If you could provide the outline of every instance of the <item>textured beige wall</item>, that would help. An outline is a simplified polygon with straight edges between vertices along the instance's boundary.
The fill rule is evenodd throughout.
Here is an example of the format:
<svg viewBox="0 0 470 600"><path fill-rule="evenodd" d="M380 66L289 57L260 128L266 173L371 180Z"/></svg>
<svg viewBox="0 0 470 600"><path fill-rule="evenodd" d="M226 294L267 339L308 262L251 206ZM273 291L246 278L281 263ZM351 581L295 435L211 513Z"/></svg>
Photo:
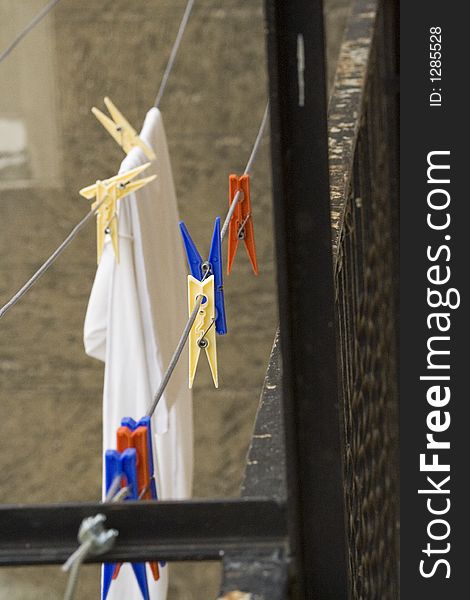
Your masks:
<svg viewBox="0 0 470 600"><path fill-rule="evenodd" d="M89 208L77 194L78 188L115 173L123 155L88 111L92 105L102 106L102 96L109 95L138 129L153 100L186 2L182 0L80 0L63 0L53 13L9 59L9 67L0 65L0 82L6 98L0 102L0 116L36 114L29 126L31 147L46 157L55 187L37 181L28 189L0 189L0 303L19 287ZM95 270L95 230L91 225L73 244L26 298L0 322L0 419L3 431L0 440L0 503L75 501L94 500L100 497L102 364L85 356L82 343L83 318ZM227 175L244 169L265 105L266 86L263 0L198 0L162 105L182 218L201 247L208 247L214 215L225 216L227 201ZM253 277L242 247L232 276L225 281L229 335L218 339L221 388L214 391L204 359L199 368L195 390L196 472L194 494L200 497L237 495L261 384L276 325L275 285L270 204L269 143L266 137L253 172L253 206L260 276ZM0 600L61 599L66 580L57 567L0 570ZM175 566L170 599L201 600L216 597L218 566ZM331 57L338 44L345 12L343 0L327 3ZM77 599L99 598L99 569L93 566L83 569ZM1 46L5 45L19 24L11 2L2 5L2 13ZM41 69L28 69L27 90L17 88L17 72L27 60L31 66L47 60L49 77L41 76ZM44 3L31 1L23 5L24 22ZM44 135L44 122L49 122L49 135Z"/></svg>

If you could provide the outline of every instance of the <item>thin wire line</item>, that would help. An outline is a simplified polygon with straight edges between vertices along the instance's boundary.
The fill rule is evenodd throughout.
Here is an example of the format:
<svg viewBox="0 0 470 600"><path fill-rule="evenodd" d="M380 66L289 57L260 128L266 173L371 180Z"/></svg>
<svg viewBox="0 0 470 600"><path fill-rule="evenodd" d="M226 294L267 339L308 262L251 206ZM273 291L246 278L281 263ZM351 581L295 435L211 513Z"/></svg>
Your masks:
<svg viewBox="0 0 470 600"><path fill-rule="evenodd" d="M86 542L80 545L76 551L71 555L63 567L63 570L70 570L67 586L64 595L63 600L72 600L74 596L79 574L80 568L84 561L87 557L92 543L91 542Z"/></svg>
<svg viewBox="0 0 470 600"><path fill-rule="evenodd" d="M244 171L244 175L251 174L252 168L260 147L267 124L269 112L269 102L268 100L266 107L260 126L252 151ZM240 189L235 195L224 222L221 232L221 240L222 242L227 232L228 228L236 207L242 195Z"/></svg>
<svg viewBox="0 0 470 600"><path fill-rule="evenodd" d="M53 0L43 8L33 19L17 36L10 44L0 55L0 63L8 57L8 56L15 48L39 23L61 0Z"/></svg>
<svg viewBox="0 0 470 600"><path fill-rule="evenodd" d="M62 571L70 571L70 572L64 596L64 600L72 600L74 596L80 568L83 563L90 555L97 556L107 552L114 544L116 538L119 534L118 530L112 529L106 530L103 525L106 518L103 514L98 514L93 517L84 518L79 528L78 537L80 543L77 549L73 552L62 566ZM119 499L115 496L117 502L124 499L124 495L120 495Z"/></svg>
<svg viewBox="0 0 470 600"><path fill-rule="evenodd" d="M92 551L94 540L90 539L82 542L62 566L63 571L70 571L69 577L64 595L63 600L72 600L74 596L79 574L80 568L85 560ZM117 503L123 501L129 493L129 487L127 486L120 488L121 482L121 475L117 475L114 479L103 502Z"/></svg>
<svg viewBox="0 0 470 600"><path fill-rule="evenodd" d="M199 338L199 342L200 344L203 339L204 341L207 334L214 325L216 320L213 318L210 324L207 328L203 333L200 339Z"/></svg>
<svg viewBox="0 0 470 600"><path fill-rule="evenodd" d="M188 0L185 11L182 18L176 38L164 73L162 79L159 90L157 94L154 106L158 108L162 99L164 93L172 70L174 66L179 47L188 23L195 0Z"/></svg>
<svg viewBox="0 0 470 600"><path fill-rule="evenodd" d="M91 211L78 223L67 237L62 243L38 270L24 285L0 310L0 319L21 299L50 267L97 211L100 205L98 205L95 210ZM193 7L195 0L188 0L184 14L168 61L156 99L155 104L158 107L163 95L176 59L177 53ZM47 5L0 56L0 62L6 57L29 31L61 0L54 0Z"/></svg>
<svg viewBox="0 0 470 600"><path fill-rule="evenodd" d="M111 498L110 503L115 503L120 502L126 498L129 493L130 489L128 486L126 486L122 488Z"/></svg>
<svg viewBox="0 0 470 600"><path fill-rule="evenodd" d="M70 555L66 562L62 565L61 569L65 572L70 570L73 566L76 561L80 563L82 562L84 557L86 557L92 544L92 540L88 540L80 544L76 550Z"/></svg>
<svg viewBox="0 0 470 600"><path fill-rule="evenodd" d="M152 416L167 386L173 372L177 364L196 318L203 299L202 295L201 297L197 299L192 312L187 322L177 346L172 357L166 372L154 397L152 405L146 415L150 417Z"/></svg>
<svg viewBox="0 0 470 600"><path fill-rule="evenodd" d="M107 493L103 502L105 503L113 501L114 498L121 488L120 489L122 479L122 475L117 475L112 482Z"/></svg>
<svg viewBox="0 0 470 600"><path fill-rule="evenodd" d="M270 104L268 100L258 133L249 159L245 168L244 175L251 174L252 169L258 153L263 137L266 127L269 114Z"/></svg>
<svg viewBox="0 0 470 600"><path fill-rule="evenodd" d="M150 490L150 485L148 485L142 489L138 497L139 502ZM154 480L154 477L150 478L153 480Z"/></svg>
<svg viewBox="0 0 470 600"><path fill-rule="evenodd" d="M241 235L244 230L246 224L251 217L251 213L248 213L243 221L240 226L237 233L237 236L239 239ZM246 236L245 235L244 232L242 237Z"/></svg>
<svg viewBox="0 0 470 600"><path fill-rule="evenodd" d="M108 198L104 198L94 209L90 210L80 222L76 225L65 239L60 245L49 257L33 275L22 287L0 310L0 319L29 291L40 278L51 266L92 218L96 213L99 208Z"/></svg>

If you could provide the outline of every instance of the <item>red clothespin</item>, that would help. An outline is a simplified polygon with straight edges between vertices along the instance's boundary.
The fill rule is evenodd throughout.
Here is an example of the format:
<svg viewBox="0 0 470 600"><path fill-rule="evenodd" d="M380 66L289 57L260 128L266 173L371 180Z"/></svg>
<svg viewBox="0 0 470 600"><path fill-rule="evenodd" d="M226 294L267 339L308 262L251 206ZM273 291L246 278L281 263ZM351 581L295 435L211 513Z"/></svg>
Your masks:
<svg viewBox="0 0 470 600"><path fill-rule="evenodd" d="M258 268L254 235L253 219L251 209L250 186L250 176L246 175L238 176L234 174L229 176L229 205L230 207L238 191L241 193L229 225L227 274L231 274L230 273L240 239L243 240L251 263L254 274L258 276Z"/></svg>

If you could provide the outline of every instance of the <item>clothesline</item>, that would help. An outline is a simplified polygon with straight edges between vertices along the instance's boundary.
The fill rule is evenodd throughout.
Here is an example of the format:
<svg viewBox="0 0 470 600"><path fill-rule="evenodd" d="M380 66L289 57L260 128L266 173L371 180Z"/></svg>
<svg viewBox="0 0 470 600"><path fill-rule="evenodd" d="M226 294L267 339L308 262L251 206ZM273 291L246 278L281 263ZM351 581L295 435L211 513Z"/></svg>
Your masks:
<svg viewBox="0 0 470 600"><path fill-rule="evenodd" d="M160 86L154 105L157 109L159 107L169 79L171 72L173 69L180 44L187 26L195 0L188 0L178 31L175 41L173 45L167 65L164 72Z"/></svg>
<svg viewBox="0 0 470 600"><path fill-rule="evenodd" d="M83 218L72 230L69 234L59 246L47 259L31 277L11 298L7 303L0 308L0 319L28 293L28 292L59 257L98 211L103 201L87 213ZM188 0L178 31L177 35L170 54L161 82L154 106L158 107L164 94L171 73L173 69L180 44L188 23L195 0ZM0 56L0 63L41 20L61 0L54 0L50 4L45 7L21 33Z"/></svg>
<svg viewBox="0 0 470 600"><path fill-rule="evenodd" d="M104 530L99 520L102 515L98 515L84 521L82 525L86 525L85 521L89 521L88 530L84 533L91 533L91 537L80 538L80 545L76 552L71 556L64 567L71 568L65 598L71 600L76 586L80 566L89 554L99 554L107 550L106 543L113 544L112 537L118 533ZM106 200L106 198L87 213L52 254L0 310L0 319L27 293L65 250L94 216ZM184 329L154 398L146 417L152 417L177 365L201 307L203 295L196 297L193 309ZM156 97L154 107L159 107L175 64L179 48L191 15L195 0L188 0L178 30ZM60 0L52 0L0 55L0 63L4 60L29 32L57 5ZM251 174L266 128L269 112L269 101L262 118L256 138L243 174L247 175ZM112 483L103 502L118 502L124 500L129 490L125 487L120 489L122 477L118 477ZM225 237L238 203L243 200L243 192L237 191L232 200L220 233L221 242ZM100 550L99 544L93 548L101 534L104 541ZM213 325L215 321L203 333L202 340ZM98 535L93 534L92 528L98 526Z"/></svg>
<svg viewBox="0 0 470 600"><path fill-rule="evenodd" d="M198 313L203 300L201 295L196 302L172 357L158 389L154 397L152 405L145 416L152 417L177 365ZM72 600L74 595L80 567L91 551L87 542L82 542L78 549L72 554L64 565L62 570L71 570L65 593L64 600ZM267 123L269 112L269 102L268 102L248 161L243 174L250 174L259 151ZM118 502L124 499L128 491L126 487L119 489L121 482L121 476L118 476L112 483L103 502ZM224 228L221 232L221 241L223 240L235 207L242 197L239 191L233 200L224 223ZM103 530L100 535L104 536L108 535L104 543L111 539L110 533ZM100 538L94 537L93 542Z"/></svg>
<svg viewBox="0 0 470 600"><path fill-rule="evenodd" d="M51 266L76 237L80 231L84 228L99 209L106 199L104 199L94 209L90 210L80 222L76 225L65 239L32 276L11 298L0 310L0 319L29 291L40 278Z"/></svg>
<svg viewBox="0 0 470 600"><path fill-rule="evenodd" d="M82 537L86 538L61 567L64 572L70 572L63 600L72 600L74 596L80 568L83 563L91 553L100 553L108 549L112 546L117 535L116 530L106 531L103 526L104 519L101 514L91 518L85 519L82 523L87 529ZM128 486L121 487L121 476L115 478L103 502L117 503L124 500L129 490ZM98 531L93 531L98 525Z"/></svg>
<svg viewBox="0 0 470 600"><path fill-rule="evenodd" d="M2 63L16 47L42 20L61 0L53 0L43 8L32 20L16 37L7 47L0 55L0 63Z"/></svg>

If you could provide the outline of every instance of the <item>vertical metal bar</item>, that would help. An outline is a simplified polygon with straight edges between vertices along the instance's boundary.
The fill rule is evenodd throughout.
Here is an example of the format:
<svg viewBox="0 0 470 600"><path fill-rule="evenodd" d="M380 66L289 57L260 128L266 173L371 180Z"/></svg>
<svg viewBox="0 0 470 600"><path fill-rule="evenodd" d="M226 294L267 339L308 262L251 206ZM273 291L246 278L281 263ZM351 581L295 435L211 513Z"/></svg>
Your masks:
<svg viewBox="0 0 470 600"><path fill-rule="evenodd" d="M309 599L338 600L347 598L347 577L340 427L338 400L337 356L334 327L334 297L327 140L326 96L322 0L266 0L271 108L271 127L275 221L283 376L283 405L286 433L289 529L295 569L293 597Z"/></svg>

